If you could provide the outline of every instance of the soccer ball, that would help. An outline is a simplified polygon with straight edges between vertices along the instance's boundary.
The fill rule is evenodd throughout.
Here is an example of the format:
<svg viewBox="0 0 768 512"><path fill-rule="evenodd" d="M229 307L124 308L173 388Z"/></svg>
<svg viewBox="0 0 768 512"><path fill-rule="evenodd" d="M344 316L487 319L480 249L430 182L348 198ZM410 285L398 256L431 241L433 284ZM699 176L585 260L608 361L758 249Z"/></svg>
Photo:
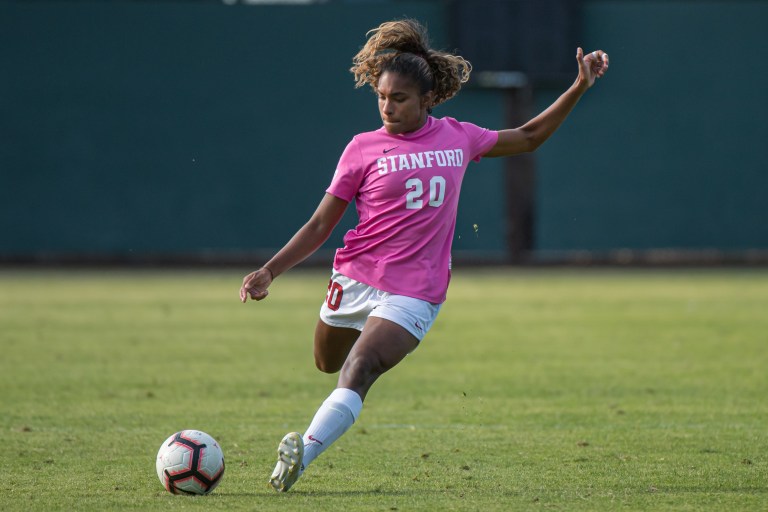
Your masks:
<svg viewBox="0 0 768 512"><path fill-rule="evenodd" d="M187 494L204 495L209 493L215 489L221 481L225 470L224 455L219 445L209 434L196 430L183 430L172 435L162 444L157 454L156 465L157 474L164 487L173 494Z"/></svg>

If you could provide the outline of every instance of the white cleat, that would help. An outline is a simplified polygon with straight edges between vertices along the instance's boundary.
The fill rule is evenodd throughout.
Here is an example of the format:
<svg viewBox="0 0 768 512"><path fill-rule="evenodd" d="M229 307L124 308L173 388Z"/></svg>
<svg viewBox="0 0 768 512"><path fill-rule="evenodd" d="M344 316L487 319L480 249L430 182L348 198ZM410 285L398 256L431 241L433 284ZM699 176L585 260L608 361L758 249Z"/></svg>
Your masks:
<svg viewBox="0 0 768 512"><path fill-rule="evenodd" d="M293 432L285 435L278 447L278 460L269 483L278 492L287 492L300 476L304 451L304 446L302 437L299 433Z"/></svg>

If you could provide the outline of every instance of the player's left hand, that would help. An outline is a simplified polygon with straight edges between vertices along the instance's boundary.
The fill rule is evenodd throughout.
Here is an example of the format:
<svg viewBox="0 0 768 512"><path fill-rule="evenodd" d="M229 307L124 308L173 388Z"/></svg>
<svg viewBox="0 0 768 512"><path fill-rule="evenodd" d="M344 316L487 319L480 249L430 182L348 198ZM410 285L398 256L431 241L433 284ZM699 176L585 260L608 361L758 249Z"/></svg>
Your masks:
<svg viewBox="0 0 768 512"><path fill-rule="evenodd" d="M589 53L585 56L582 47L577 48L577 60L579 67L579 79L589 87L593 85L596 79L604 76L608 69L609 65L609 55L602 50L597 50Z"/></svg>

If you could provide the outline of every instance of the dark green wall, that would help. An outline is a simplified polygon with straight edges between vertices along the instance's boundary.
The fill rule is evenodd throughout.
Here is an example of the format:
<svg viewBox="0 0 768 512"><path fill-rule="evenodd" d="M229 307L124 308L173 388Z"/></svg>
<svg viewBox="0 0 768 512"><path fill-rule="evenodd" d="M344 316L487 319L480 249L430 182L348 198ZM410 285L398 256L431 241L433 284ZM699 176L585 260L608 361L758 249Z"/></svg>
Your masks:
<svg viewBox="0 0 768 512"><path fill-rule="evenodd" d="M16 256L41 253L122 256L210 252L235 254L278 248L310 217L329 182L343 148L354 134L380 127L375 98L369 89L356 90L349 69L353 55L365 41L365 32L385 20L406 14L428 23L435 44L444 44L446 21L443 7L436 2L399 2L395 4L300 6L228 6L214 2L35 2L0 2L0 48L3 72L0 76L0 173L0 256ZM456 250L486 254L504 253L500 161L472 164L457 229ZM435 110L436 115L455 115L493 128L502 124L496 94L469 90L450 104ZM336 247L355 218L352 207L326 247Z"/></svg>
<svg viewBox="0 0 768 512"><path fill-rule="evenodd" d="M561 251L665 248L738 250L768 247L768 74L768 1L585 1L583 21L584 45L588 48L603 47L611 57L609 76L588 93L561 131L541 148L538 157L537 248L541 257ZM554 90L536 96L541 109L556 97Z"/></svg>
<svg viewBox="0 0 768 512"><path fill-rule="evenodd" d="M446 4L439 1L333 3L316 6L227 6L217 2L83 1L0 1L0 259L45 254L131 257L156 254L242 254L277 249L312 213L330 179L340 153L353 134L380 126L374 98L367 90L355 90L347 68L369 29L386 19L408 15L427 22L436 44L450 49ZM585 0L581 22L584 48L605 48L612 57L610 75L589 92L560 131L537 152L536 256L544 258L576 250L602 251L657 248L738 250L768 247L766 140L768 136L766 85L768 81L768 1L661 1ZM486 160L471 166L464 187L454 247L457 255L500 257L506 253L502 161ZM502 92L468 88L434 114L455 116L491 128L504 128ZM535 108L544 109L562 91L538 90ZM355 217L350 213L325 248L336 247Z"/></svg>

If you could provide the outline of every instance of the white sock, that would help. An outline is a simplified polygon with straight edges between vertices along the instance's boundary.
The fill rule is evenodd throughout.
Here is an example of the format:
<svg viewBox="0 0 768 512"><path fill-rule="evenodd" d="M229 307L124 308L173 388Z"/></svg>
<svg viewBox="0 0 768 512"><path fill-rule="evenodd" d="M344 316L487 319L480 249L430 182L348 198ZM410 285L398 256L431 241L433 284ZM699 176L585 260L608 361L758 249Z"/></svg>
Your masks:
<svg viewBox="0 0 768 512"><path fill-rule="evenodd" d="M303 468L307 467L310 463L334 442L344 434L357 419L361 411L363 403L361 397L354 391L344 388L336 388L323 403L316 413L311 423L305 432L303 437L304 447Z"/></svg>

